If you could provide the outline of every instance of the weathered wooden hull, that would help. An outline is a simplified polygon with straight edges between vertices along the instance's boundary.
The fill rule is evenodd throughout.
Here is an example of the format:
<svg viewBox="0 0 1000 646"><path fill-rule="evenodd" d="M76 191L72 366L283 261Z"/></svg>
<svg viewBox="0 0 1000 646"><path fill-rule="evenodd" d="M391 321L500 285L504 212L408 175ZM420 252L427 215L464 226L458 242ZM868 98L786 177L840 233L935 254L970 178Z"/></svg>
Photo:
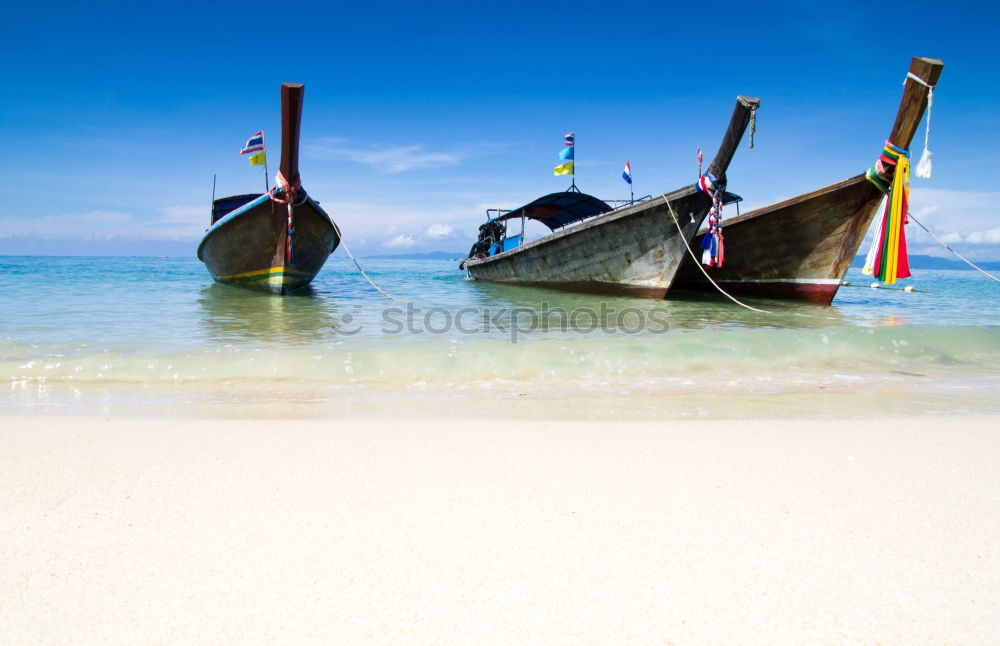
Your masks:
<svg viewBox="0 0 1000 646"><path fill-rule="evenodd" d="M487 258L467 260L465 265L470 275L477 280L576 291L618 294L650 298L664 298L672 286L677 269L687 253L685 244L697 231L712 204L708 198L691 187L666 195L677 213L681 226L679 231L663 198L658 198L593 218L505 252Z"/></svg>
<svg viewBox="0 0 1000 646"><path fill-rule="evenodd" d="M263 195L222 218L207 231L198 249L198 258L204 262L213 278L218 282L234 284L284 294L310 283L341 241L331 219L316 202L309 198L294 207L292 246L291 259L286 259L287 217L287 205L273 203L268 195Z"/></svg>
<svg viewBox="0 0 1000 646"><path fill-rule="evenodd" d="M833 300L884 195L861 175L852 178L792 199L746 213L724 222L725 262L723 267L705 269L714 281L728 293L803 300L827 305ZM687 258L678 272L675 289L715 291L694 260ZM696 237L693 245L699 250L703 234Z"/></svg>

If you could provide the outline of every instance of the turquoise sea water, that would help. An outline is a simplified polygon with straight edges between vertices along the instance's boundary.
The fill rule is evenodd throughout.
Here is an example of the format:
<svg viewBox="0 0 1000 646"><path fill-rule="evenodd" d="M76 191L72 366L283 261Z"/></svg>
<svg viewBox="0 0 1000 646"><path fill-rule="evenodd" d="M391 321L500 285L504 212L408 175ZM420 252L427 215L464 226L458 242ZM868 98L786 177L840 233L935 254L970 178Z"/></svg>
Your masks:
<svg viewBox="0 0 1000 646"><path fill-rule="evenodd" d="M852 269L847 278L860 286L843 287L831 307L758 299L747 302L770 313L750 312L716 296L678 295L667 301L594 296L466 281L454 261L363 260L369 275L388 292L412 304L390 301L371 288L338 252L307 291L281 297L213 283L202 264L193 258L0 257L6 288L0 296L0 403L8 413L319 416L428 413L433 415L630 417L861 416L875 414L975 414L1000 412L1000 285L973 271L914 271L914 292L867 288L871 280Z"/></svg>

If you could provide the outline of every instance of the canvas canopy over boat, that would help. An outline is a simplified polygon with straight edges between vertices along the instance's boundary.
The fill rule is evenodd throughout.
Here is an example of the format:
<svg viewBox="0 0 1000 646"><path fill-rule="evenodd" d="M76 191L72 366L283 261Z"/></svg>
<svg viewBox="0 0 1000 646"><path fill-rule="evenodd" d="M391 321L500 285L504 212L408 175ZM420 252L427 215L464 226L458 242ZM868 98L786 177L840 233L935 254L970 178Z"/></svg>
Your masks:
<svg viewBox="0 0 1000 646"><path fill-rule="evenodd" d="M525 221L529 219L540 222L553 231L587 218L611 211L613 207L598 198L583 193L578 190L569 190L544 196L518 208L509 210L487 210L487 222L480 226L480 236L470 251L468 258L484 258L519 246L523 240ZM520 222L520 233L513 233L509 230L511 223ZM490 218L492 211L496 211L500 214Z"/></svg>
<svg viewBox="0 0 1000 646"><path fill-rule="evenodd" d="M739 97L718 152L699 187L688 186L664 195L616 209L595 197L579 192L574 185L567 191L547 195L490 219L480 227L479 238L462 265L473 279L527 286L661 298L667 294L686 251L685 246L714 205L739 198L724 192L726 172L754 112L759 106L759 99ZM536 220L546 225L552 232L533 241L525 241L523 235L525 219ZM521 233L510 233L510 222L521 221Z"/></svg>
<svg viewBox="0 0 1000 646"><path fill-rule="evenodd" d="M329 215L302 189L298 167L299 138L304 85L285 83L281 86L282 130L281 162L275 186L266 193L237 195L213 200L211 225L199 245L197 255L204 262L214 280L285 294L311 282L340 242L339 231Z"/></svg>
<svg viewBox="0 0 1000 646"><path fill-rule="evenodd" d="M586 218L613 210L606 202L576 190L561 192L549 194L497 217L497 221L506 221L518 218L528 218L536 220L542 223L552 231Z"/></svg>
<svg viewBox="0 0 1000 646"><path fill-rule="evenodd" d="M895 163L881 162L878 167L845 180L775 204L748 212L725 222L725 264L707 270L712 279L727 293L794 299L828 304L833 300L894 176ZM903 95L887 142L888 155L898 156L888 146L906 152L927 106L930 88L937 84L943 65L939 59L913 58L904 85ZM712 291L716 289L705 276L695 260L687 258L680 268L675 285L677 289ZM704 232L695 241L700 245Z"/></svg>

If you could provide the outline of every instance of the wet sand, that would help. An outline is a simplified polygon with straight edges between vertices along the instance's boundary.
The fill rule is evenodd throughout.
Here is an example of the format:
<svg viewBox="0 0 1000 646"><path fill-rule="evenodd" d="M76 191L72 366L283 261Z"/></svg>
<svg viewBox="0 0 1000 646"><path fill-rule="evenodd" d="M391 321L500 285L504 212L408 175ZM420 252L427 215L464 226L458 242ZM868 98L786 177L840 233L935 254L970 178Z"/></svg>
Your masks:
<svg viewBox="0 0 1000 646"><path fill-rule="evenodd" d="M874 420L661 421L403 420L184 420L38 416L0 419L0 644L319 644L993 644L1000 624L1000 418L885 418Z"/></svg>

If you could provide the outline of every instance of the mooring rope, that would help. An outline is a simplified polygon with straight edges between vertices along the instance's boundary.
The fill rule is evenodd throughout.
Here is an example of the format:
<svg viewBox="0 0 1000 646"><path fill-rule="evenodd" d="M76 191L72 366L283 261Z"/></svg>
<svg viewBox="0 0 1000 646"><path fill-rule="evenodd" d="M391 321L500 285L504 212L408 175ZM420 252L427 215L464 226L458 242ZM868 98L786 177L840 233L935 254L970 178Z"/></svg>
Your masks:
<svg viewBox="0 0 1000 646"><path fill-rule="evenodd" d="M367 274L353 255L350 250L337 224L330 219L338 236L341 245L347 254L354 263L360 273L367 281L371 286L384 296L392 300L403 303L411 304L413 302L395 297L385 291L376 284Z"/></svg>
<svg viewBox="0 0 1000 646"><path fill-rule="evenodd" d="M900 291L910 293L932 293L928 290L917 290L912 285L904 288L896 287L886 287L877 283L872 283L871 285L863 284L856 284L846 281L841 283L840 288L878 289L880 291Z"/></svg>
<svg viewBox="0 0 1000 646"><path fill-rule="evenodd" d="M979 271L990 278L995 281L1000 282L1000 279L981 268L954 250L947 244L941 240L936 236L913 216L912 213L908 213L908 219L914 222L936 241L953 254L975 269Z"/></svg>
<svg viewBox="0 0 1000 646"><path fill-rule="evenodd" d="M691 257L705 276L717 290L735 303L743 307L756 312L763 313L772 314L772 312L756 308L741 302L721 288L709 275L702 265L699 258L697 258L685 236L674 209L671 203L665 194L661 196L665 204L666 204L678 230L678 234L684 242L686 248Z"/></svg>

